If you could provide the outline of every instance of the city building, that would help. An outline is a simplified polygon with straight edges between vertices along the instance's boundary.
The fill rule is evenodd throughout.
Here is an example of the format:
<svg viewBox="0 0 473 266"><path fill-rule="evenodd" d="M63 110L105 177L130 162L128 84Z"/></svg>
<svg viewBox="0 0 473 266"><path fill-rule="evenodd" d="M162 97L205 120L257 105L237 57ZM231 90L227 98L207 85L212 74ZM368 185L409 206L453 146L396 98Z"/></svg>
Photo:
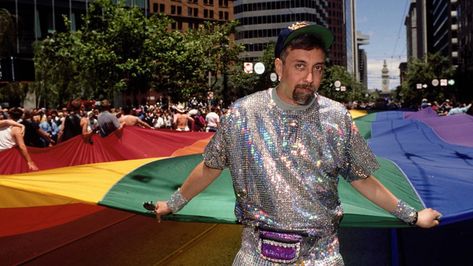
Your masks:
<svg viewBox="0 0 473 266"><path fill-rule="evenodd" d="M233 0L157 0L149 0L151 14L157 13L161 13L165 14L174 20L175 22L171 24L171 29L184 31L190 29L196 29L200 25L207 21L214 22L221 22L230 21L234 19L233 10Z"/></svg>
<svg viewBox="0 0 473 266"><path fill-rule="evenodd" d="M433 54L438 53L451 59L454 66L458 66L459 58L459 21L458 2L465 2L454 0L439 0L435 1L419 0L412 0L405 20L407 48L407 58L424 58L428 53Z"/></svg>
<svg viewBox="0 0 473 266"><path fill-rule="evenodd" d="M398 67L400 71L400 84L402 84L406 78L407 70L408 70L408 66L407 62L401 62Z"/></svg>
<svg viewBox="0 0 473 266"><path fill-rule="evenodd" d="M410 4L408 12L406 16L404 26L405 24L406 30L406 42L407 58L418 58L422 57L418 52L418 45L417 20L417 11L416 4L415 0L412 0Z"/></svg>
<svg viewBox="0 0 473 266"><path fill-rule="evenodd" d="M429 31L428 26L428 5L427 7L428 1L424 0L411 0L408 13L405 20L406 31L407 51L407 58L423 58L428 52L428 35L427 35Z"/></svg>
<svg viewBox="0 0 473 266"><path fill-rule="evenodd" d="M236 0L234 3L234 16L240 22L237 28L236 41L245 46L245 52L240 56L248 61L254 61L261 57L268 45L275 42L280 31L296 22L305 21L328 27L334 34L334 43L329 53L329 57L332 63L336 65L349 66L348 72L355 74L355 60L357 56L354 33L354 11L353 0L347 1L339 0L291 1L287 0L277 1L264 1ZM346 14L349 10L350 14Z"/></svg>
<svg viewBox="0 0 473 266"><path fill-rule="evenodd" d="M457 0L440 0L436 1L429 1L431 6L430 8L431 12L430 16L431 22L430 24L431 28L431 33L429 37L431 37L431 46L429 50L430 53L438 53L451 59L452 64L456 67L458 67L458 23Z"/></svg>
<svg viewBox="0 0 473 266"><path fill-rule="evenodd" d="M368 80L367 61L367 56L366 51L360 46L364 45L368 45L369 43L369 35L364 34L358 31L357 32L357 41L358 61L357 70L360 83L361 83L367 88L368 84Z"/></svg>
<svg viewBox="0 0 473 266"><path fill-rule="evenodd" d="M471 77L473 76L473 1L458 1L457 7L458 35L458 58L459 70Z"/></svg>
<svg viewBox="0 0 473 266"><path fill-rule="evenodd" d="M334 42L331 48L330 57L332 64L342 66L347 66L347 29L346 17L344 14L346 9L344 7L344 1L338 0L328 0L328 26L334 35Z"/></svg>
<svg viewBox="0 0 473 266"><path fill-rule="evenodd" d="M347 57L346 64L347 71L353 75L359 82L359 78L357 69L358 65L358 60L357 43L355 21L356 16L355 11L355 0L346 0L344 8L345 21L346 29L345 27L346 37L346 53Z"/></svg>

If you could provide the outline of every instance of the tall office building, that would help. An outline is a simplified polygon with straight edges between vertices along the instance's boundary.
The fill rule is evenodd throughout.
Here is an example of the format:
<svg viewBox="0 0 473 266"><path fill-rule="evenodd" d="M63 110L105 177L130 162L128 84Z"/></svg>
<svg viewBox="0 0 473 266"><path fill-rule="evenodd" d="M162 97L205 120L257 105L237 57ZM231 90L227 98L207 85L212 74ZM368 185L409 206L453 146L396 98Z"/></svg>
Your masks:
<svg viewBox="0 0 473 266"><path fill-rule="evenodd" d="M450 58L454 66L458 66L458 23L457 0L440 0L436 1L431 1L431 25L432 29L431 34L432 39L431 42L432 46L429 52L433 53L437 53Z"/></svg>
<svg viewBox="0 0 473 266"><path fill-rule="evenodd" d="M361 46L364 45L368 45L369 43L369 36L358 31L357 32L357 41L358 61L357 70L360 83L361 83L367 88L368 84L367 65L367 55L365 51Z"/></svg>
<svg viewBox="0 0 473 266"><path fill-rule="evenodd" d="M276 1L248 0L238 0L234 2L234 11L235 17L240 23L237 29L236 40L245 46L246 51L240 56L249 61L256 60L262 56L263 52L270 43L275 43L280 30L289 26L296 22L305 21L328 27L334 34L335 40L330 52L329 57L334 64L347 66L346 35L346 17L344 13L346 9L343 3L351 1L335 0L323 0L305 1L301 0L293 1L288 0Z"/></svg>
<svg viewBox="0 0 473 266"><path fill-rule="evenodd" d="M428 53L433 54L438 53L451 59L454 66L458 65L459 53L458 37L459 27L458 21L459 15L457 7L459 1L455 0L438 0L434 1L422 0L412 0L408 14L405 21L407 42L407 57L422 58Z"/></svg>
<svg viewBox="0 0 473 266"><path fill-rule="evenodd" d="M356 11L355 4L355 0L345 0L345 13L344 11L346 30L345 28L346 36L346 52L347 56L346 65L347 71L352 74L358 81L359 79L357 68L358 64L357 40L356 36L355 9Z"/></svg>
<svg viewBox="0 0 473 266"><path fill-rule="evenodd" d="M473 10L473 1L460 1L457 5L458 27L458 46L459 50L458 59L459 69L464 73L473 74Z"/></svg>
<svg viewBox="0 0 473 266"><path fill-rule="evenodd" d="M214 22L223 22L233 20L233 0L188 0L184 1L168 0L149 0L151 14L158 13L162 13L167 15L172 18L175 22L171 24L171 29L184 31L188 29L196 29L200 25L207 21Z"/></svg>
<svg viewBox="0 0 473 266"><path fill-rule="evenodd" d="M330 54L331 61L334 65L347 66L347 37L346 24L345 7L344 9L345 1L343 0L328 0L328 21L330 29L334 35L334 42L331 49Z"/></svg>
<svg viewBox="0 0 473 266"><path fill-rule="evenodd" d="M431 47L428 42L432 39L428 35L431 29L430 24L430 17L428 11L430 7L430 1L424 0L411 0L411 2L408 13L405 20L406 31L407 51L407 58L423 58L429 51L429 47Z"/></svg>
<svg viewBox="0 0 473 266"><path fill-rule="evenodd" d="M410 4L408 12L404 24L406 28L406 42L407 58L420 58L423 56L419 54L418 49L418 37L417 26L418 28L417 21L417 14L416 1L412 0Z"/></svg>

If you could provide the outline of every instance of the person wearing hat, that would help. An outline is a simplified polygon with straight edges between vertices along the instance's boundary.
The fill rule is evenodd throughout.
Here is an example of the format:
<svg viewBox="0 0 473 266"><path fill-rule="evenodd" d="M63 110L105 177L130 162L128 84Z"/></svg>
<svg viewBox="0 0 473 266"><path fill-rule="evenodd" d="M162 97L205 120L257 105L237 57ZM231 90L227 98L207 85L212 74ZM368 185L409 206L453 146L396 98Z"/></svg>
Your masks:
<svg viewBox="0 0 473 266"><path fill-rule="evenodd" d="M278 264L323 265L344 265L340 254L337 232L343 213L337 190L339 174L362 194L406 223L423 227L432 227L438 225L441 213L431 209L418 211L398 199L371 175L379 166L373 154L355 126L349 113L343 105L318 94L317 90L323 78L327 52L333 41L333 34L325 27L303 23L296 23L281 31L275 47L275 68L280 81L278 86L254 93L236 101L221 120L220 127L206 147L202 162L198 164L181 187L166 201L158 201L154 210L159 221L163 215L178 212L190 200L217 178L224 168L228 167L231 173L236 197L235 213L238 220L243 226L241 247L234 260L234 265L269 265Z"/></svg>
<svg viewBox="0 0 473 266"><path fill-rule="evenodd" d="M423 109L431 106L431 105L426 98L423 98L421 102L421 109Z"/></svg>
<svg viewBox="0 0 473 266"><path fill-rule="evenodd" d="M187 113L183 104L178 104L175 108L176 112L173 117L173 124L175 128L176 131L190 131L190 128L194 128L194 119L188 114ZM189 128L189 124L190 122L191 126Z"/></svg>

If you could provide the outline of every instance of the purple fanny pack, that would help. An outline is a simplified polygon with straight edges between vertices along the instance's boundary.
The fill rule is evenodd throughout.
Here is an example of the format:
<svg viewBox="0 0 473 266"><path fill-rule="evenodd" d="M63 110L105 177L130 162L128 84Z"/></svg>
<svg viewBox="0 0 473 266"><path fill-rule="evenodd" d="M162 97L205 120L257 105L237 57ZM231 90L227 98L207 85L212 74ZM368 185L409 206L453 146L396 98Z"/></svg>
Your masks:
<svg viewBox="0 0 473 266"><path fill-rule="evenodd" d="M282 232L278 232L259 229L259 250L261 257L269 261L280 263L293 263L297 261L300 253L301 243L303 238L300 234L294 233Z"/></svg>

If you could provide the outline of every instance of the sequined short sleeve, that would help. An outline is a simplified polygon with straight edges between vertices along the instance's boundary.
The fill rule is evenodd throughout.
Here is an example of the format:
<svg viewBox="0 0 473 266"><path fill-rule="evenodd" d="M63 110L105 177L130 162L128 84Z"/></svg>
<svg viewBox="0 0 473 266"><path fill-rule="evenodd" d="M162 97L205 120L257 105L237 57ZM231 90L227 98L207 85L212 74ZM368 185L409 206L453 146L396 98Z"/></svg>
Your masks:
<svg viewBox="0 0 473 266"><path fill-rule="evenodd" d="M344 124L345 122L346 131L349 133L345 147L345 152L346 158L344 167L340 174L349 182L369 177L375 171L379 168L379 165L374 154L369 147L365 139L361 135L349 112L346 112Z"/></svg>

